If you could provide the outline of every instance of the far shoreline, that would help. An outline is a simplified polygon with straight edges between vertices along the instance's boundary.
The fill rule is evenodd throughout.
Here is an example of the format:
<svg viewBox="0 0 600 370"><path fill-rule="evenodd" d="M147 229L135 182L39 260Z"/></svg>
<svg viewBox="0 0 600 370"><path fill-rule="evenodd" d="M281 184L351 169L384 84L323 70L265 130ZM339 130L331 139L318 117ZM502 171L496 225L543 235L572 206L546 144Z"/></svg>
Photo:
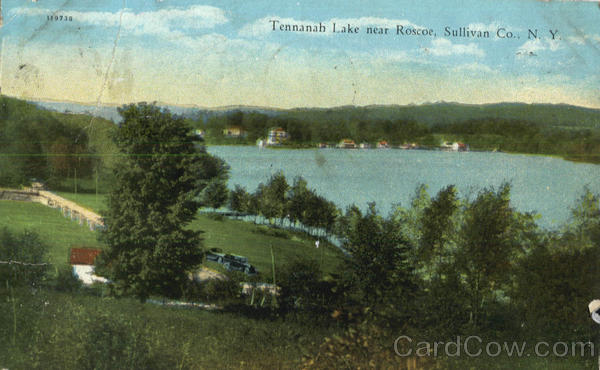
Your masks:
<svg viewBox="0 0 600 370"><path fill-rule="evenodd" d="M426 148L426 147L414 149L390 148L337 148L333 146L325 148L321 148L317 147L317 143L310 145L293 145L265 146L261 149L276 150L318 150L331 149L345 151L369 151L386 150L409 151L436 151L454 153L466 153L470 152L487 153L501 153L515 155L536 156L555 158L561 159L569 162L600 165L600 154L591 158L577 158L569 155L553 154L537 153L517 152L498 150L471 149L468 151L459 152L449 151L433 148ZM256 147L258 145L234 143L221 143L217 144L213 143L204 143L203 145L207 147L216 146L228 146L251 147Z"/></svg>

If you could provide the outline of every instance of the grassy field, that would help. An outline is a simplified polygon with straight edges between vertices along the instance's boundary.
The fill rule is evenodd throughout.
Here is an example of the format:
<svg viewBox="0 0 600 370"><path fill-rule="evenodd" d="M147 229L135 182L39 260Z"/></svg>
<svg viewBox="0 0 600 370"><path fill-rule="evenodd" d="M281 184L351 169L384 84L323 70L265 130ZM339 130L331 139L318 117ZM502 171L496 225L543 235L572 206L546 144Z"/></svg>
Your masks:
<svg viewBox="0 0 600 370"><path fill-rule="evenodd" d="M44 241L49 245L49 261L58 266L68 264L69 250L72 246L86 246L100 248L104 247L97 239L97 233L90 231L88 227L80 225L77 222L63 216L59 210L47 207L36 203L2 200L0 203L0 227L6 226L13 230L19 230L30 229L39 233Z"/></svg>
<svg viewBox="0 0 600 370"><path fill-rule="evenodd" d="M228 253L238 254L248 257L249 261L262 272L271 271L271 247L272 247L276 266L295 257L304 256L316 260L320 263L323 258L323 270L327 272L335 272L343 254L335 247L322 243L320 248L316 249L313 240L298 234L283 232L284 237L269 235L269 229L265 226L256 225L250 222L238 221L225 218L221 221L212 219L204 215L199 215L191 225L192 229L203 230L204 244L206 248L219 248Z"/></svg>
<svg viewBox="0 0 600 370"><path fill-rule="evenodd" d="M80 205L97 213L101 214L106 207L107 199L107 195L103 194L98 194L96 197L96 194L84 193L73 193L57 191L53 193L70 200Z"/></svg>
<svg viewBox="0 0 600 370"><path fill-rule="evenodd" d="M338 249L325 243L321 243L321 248L316 249L313 240L302 235L288 232L274 233L264 226L254 225L253 223L228 219L216 220L206 215L199 215L190 226L193 230L203 230L204 249L219 248L226 252L246 256L259 272L271 273L271 246L274 255L276 266L297 256L305 256L317 260L326 272L335 272L343 254ZM97 234L71 220L64 217L58 210L32 203L9 201L0 201L0 226L9 226L19 230L30 228L37 230L50 245L50 262L57 264L67 264L69 247L77 245L103 248L102 244L96 240ZM60 192L56 194L97 212L105 208L106 196L100 195L97 201L95 194L79 194Z"/></svg>
<svg viewBox="0 0 600 370"><path fill-rule="evenodd" d="M337 266L343 254L335 247L321 243L322 248L316 249L313 240L302 235L288 232L277 233L283 236L274 236L266 226L260 226L252 223L224 218L220 220L214 219L206 215L198 215L196 219L190 226L193 230L203 230L204 249L219 248L226 252L246 256L253 265L260 271L264 272L271 271L271 248L272 246L276 264L292 259L297 256L304 256L315 259L320 263L322 258L324 271L331 272L336 271ZM56 192L61 196L77 203L96 212L101 212L105 208L106 196L100 194L96 200L96 194Z"/></svg>

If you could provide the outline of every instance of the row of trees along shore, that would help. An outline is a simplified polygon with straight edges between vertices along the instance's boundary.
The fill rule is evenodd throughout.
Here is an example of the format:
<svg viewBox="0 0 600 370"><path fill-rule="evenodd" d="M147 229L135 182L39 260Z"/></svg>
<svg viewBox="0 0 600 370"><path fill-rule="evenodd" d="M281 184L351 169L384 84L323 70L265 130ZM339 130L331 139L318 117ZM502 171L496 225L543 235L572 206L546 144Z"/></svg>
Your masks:
<svg viewBox="0 0 600 370"><path fill-rule="evenodd" d="M561 229L552 231L540 229L535 222L535 215L518 212L510 202L510 184L482 189L471 197L460 198L454 186L448 186L431 197L425 185L418 187L409 207L396 207L387 215L382 215L373 203L365 210L353 205L342 211L310 189L304 179L296 178L290 187L282 173L277 173L265 184L259 186L253 194L238 186L229 194L230 207L239 213L260 215L279 227L304 225L317 234L335 235L350 254L341 257L338 271L324 276L319 264L305 258L282 262L277 283L281 288L281 295L273 300L271 314L293 317L304 314L312 325L324 325L333 319L338 325L356 326L361 323L384 330L389 335L412 334L416 337L449 338L468 333L495 338L535 338L585 341L600 339L586 311L587 302L598 297L598 271L600 251L600 212L598 195L586 189L572 210L572 220ZM224 162L208 154L184 121L151 104L137 104L120 108L123 119L113 140L122 154L114 172L114 184L109 196L105 230L100 234L107 247L97 261L97 270L112 280L111 295L134 296L144 301L152 296L190 299L188 272L200 266L203 254L201 233L189 229L188 225L203 205L209 205L207 191L212 188L218 196L212 206L224 202L223 185L227 178L227 167ZM0 260L19 260L36 265L36 273L45 268L40 238L28 234L16 235L0 230ZM0 265L1 276L12 286L26 283L30 278L18 280L24 265ZM19 240L35 246L32 256L20 255Z"/></svg>
<svg viewBox="0 0 600 370"><path fill-rule="evenodd" d="M283 172L279 171L271 177L266 184L260 183L254 193L248 193L246 189L238 185L230 192L228 205L231 210L242 215L253 215L255 223L258 216L263 217L270 224L276 223L282 228L286 222L289 227L297 228L301 226L307 229L312 235L329 237L334 230L335 222L339 212L334 203L317 194L314 190L308 188L307 182L301 177L296 178L292 185L288 184Z"/></svg>

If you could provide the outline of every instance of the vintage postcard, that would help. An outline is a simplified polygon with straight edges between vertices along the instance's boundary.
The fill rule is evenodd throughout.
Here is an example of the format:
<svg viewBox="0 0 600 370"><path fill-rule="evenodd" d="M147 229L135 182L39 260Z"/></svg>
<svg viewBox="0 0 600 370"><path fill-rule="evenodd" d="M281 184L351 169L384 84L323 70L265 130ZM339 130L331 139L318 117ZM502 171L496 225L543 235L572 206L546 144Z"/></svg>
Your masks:
<svg viewBox="0 0 600 370"><path fill-rule="evenodd" d="M600 3L593 1L526 0L372 1L201 1L197 0L111 1L4 0L0 5L0 303L0 368L323 368L594 368L600 353L600 39Z"/></svg>

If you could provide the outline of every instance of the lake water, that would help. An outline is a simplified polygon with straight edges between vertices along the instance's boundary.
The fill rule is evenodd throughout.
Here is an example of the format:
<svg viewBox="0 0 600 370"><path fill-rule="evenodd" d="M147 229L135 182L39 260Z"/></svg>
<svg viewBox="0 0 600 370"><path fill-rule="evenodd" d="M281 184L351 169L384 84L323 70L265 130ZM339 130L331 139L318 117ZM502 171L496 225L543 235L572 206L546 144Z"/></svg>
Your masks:
<svg viewBox="0 0 600 370"><path fill-rule="evenodd" d="M231 167L229 185L232 189L238 183L252 193L260 182L266 182L277 170L282 170L290 183L295 176L303 176L317 193L334 202L343 209L353 203L364 209L368 202L375 201L379 209L387 214L395 203L407 207L419 184L427 184L429 193L433 196L442 188L451 184L455 184L461 197L472 196L485 187L496 187L506 181L512 184L511 200L514 207L520 211L533 211L542 215L539 224L544 227L555 228L570 218L570 210L586 185L595 193L600 193L600 166L591 164L569 162L558 158L484 152L452 152L413 150L394 150L292 149L262 149L250 146L210 146L207 151L224 159Z"/></svg>

